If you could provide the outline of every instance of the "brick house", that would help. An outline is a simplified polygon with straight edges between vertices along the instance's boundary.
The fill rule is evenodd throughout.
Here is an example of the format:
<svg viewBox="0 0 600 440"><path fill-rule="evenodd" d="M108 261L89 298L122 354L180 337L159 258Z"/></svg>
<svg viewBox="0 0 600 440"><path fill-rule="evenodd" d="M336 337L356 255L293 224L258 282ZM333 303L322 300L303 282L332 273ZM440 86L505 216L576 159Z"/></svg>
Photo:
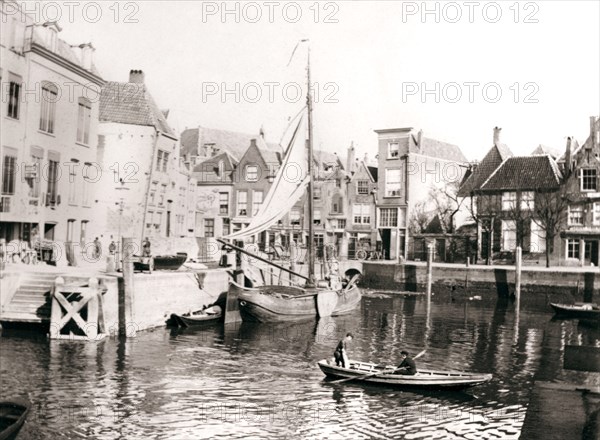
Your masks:
<svg viewBox="0 0 600 440"><path fill-rule="evenodd" d="M560 235L561 243L557 260L563 260L566 265L588 265L592 264L596 266L600 263L599 253L600 231L600 117L590 116L590 135L581 146L574 145L569 137L565 154L558 161L565 176L565 191L568 195L569 205L563 230Z"/></svg>

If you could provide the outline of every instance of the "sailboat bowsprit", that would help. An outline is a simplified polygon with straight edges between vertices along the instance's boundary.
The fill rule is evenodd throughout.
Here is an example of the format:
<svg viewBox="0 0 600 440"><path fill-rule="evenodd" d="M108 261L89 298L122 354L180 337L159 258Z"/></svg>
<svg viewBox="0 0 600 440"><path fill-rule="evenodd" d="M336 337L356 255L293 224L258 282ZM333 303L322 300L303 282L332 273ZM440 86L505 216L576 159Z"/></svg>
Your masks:
<svg viewBox="0 0 600 440"><path fill-rule="evenodd" d="M313 197L314 163L312 132L312 105L310 67L310 48L307 70L307 127L303 127L304 117L300 117L289 143L280 167L277 171L273 183L257 213L253 217L247 227L224 238L231 240L254 236L266 230L284 217L306 192L308 205L308 275L304 276L256 256L258 260L274 266L306 281L304 288L291 286L269 285L252 288L236 285L240 290L238 298L242 319L263 322L287 320L297 320L321 316L334 316L349 313L359 305L361 300L361 292L356 283L356 278L343 282L336 265L330 265L329 281L315 279L314 201ZM307 173L299 179L290 179L288 172L292 168L295 176L299 166ZM243 249L230 245L239 252L250 253ZM307 128L307 139L303 134L303 128ZM220 239L221 243L228 244Z"/></svg>

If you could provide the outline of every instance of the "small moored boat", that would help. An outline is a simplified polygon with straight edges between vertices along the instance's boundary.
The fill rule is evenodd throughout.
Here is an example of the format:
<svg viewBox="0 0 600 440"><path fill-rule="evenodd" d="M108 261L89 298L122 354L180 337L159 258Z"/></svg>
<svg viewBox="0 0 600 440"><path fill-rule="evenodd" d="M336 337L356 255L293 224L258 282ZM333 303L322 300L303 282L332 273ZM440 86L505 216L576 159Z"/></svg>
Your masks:
<svg viewBox="0 0 600 440"><path fill-rule="evenodd" d="M417 374L413 375L406 375L386 373L386 371L394 371L376 364L351 361L350 364L352 368L345 368L337 366L325 359L318 362L318 366L328 378L335 378L339 379L350 378L355 378L353 382L361 382L373 384L379 384L396 387L419 388L437 388L456 389L465 388L482 384L491 380L493 376L490 374L461 372L459 371L443 371L423 369L419 369Z"/></svg>
<svg viewBox="0 0 600 440"><path fill-rule="evenodd" d="M579 319L592 320L600 320L600 307L596 304L589 303L565 304L552 303L550 304L557 316Z"/></svg>
<svg viewBox="0 0 600 440"><path fill-rule="evenodd" d="M221 306L213 306L212 307L194 312L180 315L176 314L171 314L171 321L181 327L188 327L201 325L220 321L224 317Z"/></svg>
<svg viewBox="0 0 600 440"><path fill-rule="evenodd" d="M15 439L19 431L23 425L30 409L31 405L28 401L21 399L12 399L14 400L0 402L0 440Z"/></svg>

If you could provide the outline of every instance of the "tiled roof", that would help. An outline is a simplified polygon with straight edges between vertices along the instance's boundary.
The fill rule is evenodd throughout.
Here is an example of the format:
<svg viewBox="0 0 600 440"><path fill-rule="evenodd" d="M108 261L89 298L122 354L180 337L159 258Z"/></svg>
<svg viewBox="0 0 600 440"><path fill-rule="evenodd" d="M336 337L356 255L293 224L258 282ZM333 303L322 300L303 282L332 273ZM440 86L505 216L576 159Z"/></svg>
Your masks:
<svg viewBox="0 0 600 440"><path fill-rule="evenodd" d="M167 122L163 113L158 107L144 84L134 83L111 82L106 82L102 89L100 103L100 121L111 122L135 125L152 126L161 131L171 136L175 136L172 129Z"/></svg>
<svg viewBox="0 0 600 440"><path fill-rule="evenodd" d="M411 136L412 142L409 142L409 152L454 162L461 163L467 163L468 161L458 146L448 143L440 141L423 136L421 140L422 145L419 148L415 135Z"/></svg>
<svg viewBox="0 0 600 440"><path fill-rule="evenodd" d="M372 176L374 181L377 182L378 180L378 167L372 166L367 166L368 169Z"/></svg>
<svg viewBox="0 0 600 440"><path fill-rule="evenodd" d="M228 152L223 152L196 165L193 169L193 177L197 179L198 182L207 183L215 183L232 182L232 177L231 172L238 163L236 159L231 156ZM224 170L228 173L226 179L218 175L218 164L220 160L224 160Z"/></svg>
<svg viewBox="0 0 600 440"><path fill-rule="evenodd" d="M213 144L220 152L227 151L238 161L242 158L250 144L251 139L257 139L262 138L258 134L253 135L225 130L207 128L202 127L183 130L181 137L181 154L195 156L199 147L206 144ZM266 149L278 152L281 151L280 145L273 143L265 142Z"/></svg>
<svg viewBox="0 0 600 440"><path fill-rule="evenodd" d="M532 155L544 155L548 154L549 155L555 159L559 157L561 153L557 149L540 144L529 154Z"/></svg>
<svg viewBox="0 0 600 440"><path fill-rule="evenodd" d="M540 155L536 156L529 156L513 157L506 159L487 180L483 184L480 189L483 191L504 191L527 190L554 189L558 187L560 182L561 174L554 160L548 155Z"/></svg>
<svg viewBox="0 0 600 440"><path fill-rule="evenodd" d="M512 153L508 147L504 144L498 143L491 148L483 159L475 168L467 178L465 179L458 192L458 197L468 197L473 191L478 189L503 162L512 156Z"/></svg>

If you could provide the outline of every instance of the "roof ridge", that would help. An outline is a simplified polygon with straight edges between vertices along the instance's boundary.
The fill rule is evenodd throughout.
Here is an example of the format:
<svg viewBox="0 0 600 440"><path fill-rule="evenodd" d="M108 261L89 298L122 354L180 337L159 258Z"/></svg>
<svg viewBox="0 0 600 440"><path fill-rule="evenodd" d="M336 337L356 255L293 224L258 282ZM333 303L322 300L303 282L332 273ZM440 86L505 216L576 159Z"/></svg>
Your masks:
<svg viewBox="0 0 600 440"><path fill-rule="evenodd" d="M498 170L502 168L502 166L512 157L509 157L502 161L502 163L497 167L496 168L485 181L481 184L479 189L483 189L485 186L490 180L498 171Z"/></svg>

